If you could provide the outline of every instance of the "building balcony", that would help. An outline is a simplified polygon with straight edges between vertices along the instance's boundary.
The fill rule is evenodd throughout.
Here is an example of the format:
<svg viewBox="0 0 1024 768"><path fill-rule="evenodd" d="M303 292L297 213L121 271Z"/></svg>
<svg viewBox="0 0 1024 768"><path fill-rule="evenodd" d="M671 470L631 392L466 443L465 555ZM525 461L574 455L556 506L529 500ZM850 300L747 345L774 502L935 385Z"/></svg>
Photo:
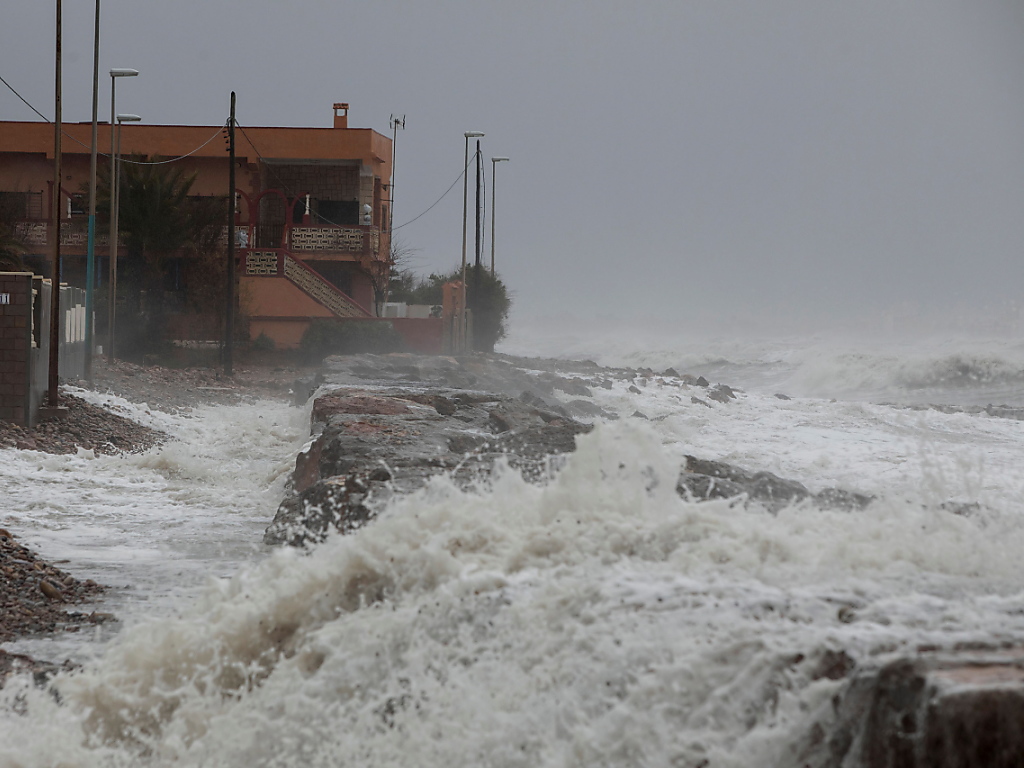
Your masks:
<svg viewBox="0 0 1024 768"><path fill-rule="evenodd" d="M349 260L382 259L381 232L380 227L359 225L339 226L316 226L307 224L285 225L280 224L260 225L249 227L239 224L238 229L242 233L239 243L242 247L263 248L284 248L300 258L339 258Z"/></svg>

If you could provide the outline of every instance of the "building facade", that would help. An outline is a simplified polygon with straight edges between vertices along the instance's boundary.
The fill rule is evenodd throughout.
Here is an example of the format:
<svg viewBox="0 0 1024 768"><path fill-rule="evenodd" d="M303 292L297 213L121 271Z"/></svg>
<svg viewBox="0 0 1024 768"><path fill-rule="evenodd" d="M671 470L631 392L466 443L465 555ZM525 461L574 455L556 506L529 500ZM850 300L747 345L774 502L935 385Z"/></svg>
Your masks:
<svg viewBox="0 0 1024 768"><path fill-rule="evenodd" d="M240 127L236 132L236 190L235 213L238 310L251 339L264 334L282 348L296 347L310 321L317 318L371 318L377 316L389 273L391 138L370 129L348 128L348 104L334 104L333 124L330 128ZM26 247L25 264L40 274L51 275L53 151L53 125L39 122L0 122L0 207ZM226 204L230 172L225 130L219 126L149 125L125 122L114 131L104 122L99 129L99 164L109 164L115 132L120 131L120 155L151 161L176 158L175 167L194 177L190 195L223 198ZM86 269L91 123L64 124L59 215L63 282L85 287ZM172 325L180 336L215 337L218 308L212 307L207 318L192 310ZM109 272L110 244L106 236L95 238L97 284L102 288ZM168 285L169 293L186 291L187 268L174 284ZM96 322L97 338L102 339L104 322ZM221 248L226 251L227 216ZM120 271L125 255L122 247L117 264ZM188 253L180 256L187 267Z"/></svg>

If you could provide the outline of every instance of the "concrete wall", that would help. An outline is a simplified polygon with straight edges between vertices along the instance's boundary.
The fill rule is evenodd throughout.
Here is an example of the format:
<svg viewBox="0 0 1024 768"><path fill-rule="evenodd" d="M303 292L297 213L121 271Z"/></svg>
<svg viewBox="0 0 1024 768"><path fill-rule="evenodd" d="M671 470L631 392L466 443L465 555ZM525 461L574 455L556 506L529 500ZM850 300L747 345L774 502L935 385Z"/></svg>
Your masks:
<svg viewBox="0 0 1024 768"><path fill-rule="evenodd" d="M415 319L408 318L349 318L338 322L389 322L402 337L408 351L426 354L440 354L442 350L442 320L438 318ZM297 349L300 345L302 337L313 320L300 318L261 318L250 320L250 338L255 339L262 333L274 340L277 349Z"/></svg>
<svg viewBox="0 0 1024 768"><path fill-rule="evenodd" d="M50 282L30 273L0 273L0 419L28 427L35 426L48 389L50 337ZM65 287L61 291L59 370L61 379L77 379L84 377L85 339L84 290Z"/></svg>

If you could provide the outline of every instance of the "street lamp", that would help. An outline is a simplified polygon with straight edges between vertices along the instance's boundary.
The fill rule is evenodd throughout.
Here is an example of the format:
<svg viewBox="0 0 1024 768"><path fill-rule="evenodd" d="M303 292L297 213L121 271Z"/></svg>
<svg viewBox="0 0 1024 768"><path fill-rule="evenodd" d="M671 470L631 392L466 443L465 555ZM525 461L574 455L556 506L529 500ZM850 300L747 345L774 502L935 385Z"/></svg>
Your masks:
<svg viewBox="0 0 1024 768"><path fill-rule="evenodd" d="M491 257L491 273L493 277L495 273L495 226L496 176L495 172L497 162L509 161L509 157L492 157L492 204L491 208L492 214L491 239L492 240Z"/></svg>
<svg viewBox="0 0 1024 768"><path fill-rule="evenodd" d="M120 192L120 165L121 123L126 122L140 122L142 117L132 114L117 114L116 119L117 123L116 142L112 157L114 165L112 178L111 239L110 276L108 283L109 297L109 314L108 318L109 344L108 360L112 362L115 358L115 345L114 341L115 325L115 309L119 231L118 225Z"/></svg>
<svg viewBox="0 0 1024 768"><path fill-rule="evenodd" d="M114 317L114 290L116 278L116 228L115 199L117 183L115 155L115 87L117 78L124 77L134 77L138 75L138 70L126 68L114 68L109 70L111 81L110 153L111 162L110 171L110 185L111 227L108 274L108 330L109 334L108 343L108 361L112 361L114 357L114 343L113 339Z"/></svg>
<svg viewBox="0 0 1024 768"><path fill-rule="evenodd" d="M464 198L461 271L462 275L461 302L461 313L459 335L461 342L459 351L463 351L467 340L466 317L466 259L467 237L468 189L468 153L469 139L484 137L484 132L469 131L464 133L465 141L464 172Z"/></svg>

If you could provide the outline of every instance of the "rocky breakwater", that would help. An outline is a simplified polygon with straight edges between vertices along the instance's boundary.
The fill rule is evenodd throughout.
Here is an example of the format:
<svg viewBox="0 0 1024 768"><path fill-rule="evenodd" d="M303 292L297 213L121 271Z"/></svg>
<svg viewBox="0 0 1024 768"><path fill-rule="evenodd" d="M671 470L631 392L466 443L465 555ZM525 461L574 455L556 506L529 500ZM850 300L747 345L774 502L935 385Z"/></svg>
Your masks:
<svg viewBox="0 0 1024 768"><path fill-rule="evenodd" d="M633 387L632 381L653 376L655 372L604 368L593 363L515 358L497 355L457 359L403 355L360 355L329 359L319 373L295 384L296 397L302 401L316 392L311 415L313 442L297 459L288 492L264 538L267 544L299 545L323 539L332 529L347 533L368 522L393 494L417 490L432 476L446 472L462 484L486 478L499 458L531 479L540 480L558 461L558 457L575 450L575 436L590 431L594 419L617 419L591 400L594 388ZM696 500L735 498L737 503L762 505L770 511L804 500L821 507L863 508L871 498L837 488L813 494L801 484L764 471L748 471L728 464L689 457L676 486L682 496ZM706 406L708 400L726 404L736 396L731 387L668 370L661 378L697 392L691 399Z"/></svg>
<svg viewBox="0 0 1024 768"><path fill-rule="evenodd" d="M349 388L330 390L316 398L311 415L314 427L319 433L309 448L298 456L289 491L265 536L265 543L299 545L323 539L332 529L347 533L367 523L394 493L407 493L423 486L434 475L447 473L458 482L468 484L488 476L500 458L529 478L546 476L559 455L575 450L575 437L592 427L566 415L498 393L447 388Z"/></svg>
<svg viewBox="0 0 1024 768"><path fill-rule="evenodd" d="M320 541L334 529L346 534L368 524L393 495L411 492L442 472L464 484L486 479L500 458L528 478L541 481L559 468L560 457L575 450L577 436L592 430L591 420L619 418L591 401L594 388L633 387L633 381L659 376L660 382L692 391L691 402L726 407L737 395L731 387L671 371L663 372L608 369L586 362L527 360L498 356L462 358L365 355L330 359L319 373L295 384L296 397L302 402L315 393L311 414L313 441L297 459L287 494L265 536L265 543L299 546ZM1024 766L1024 650L1004 647L944 649L924 648L874 666L860 665L843 651L830 652L820 676L844 682L831 701L807 718L780 765L820 768L954 768ZM801 483L765 472L688 455L677 482L677 493L690 500L731 499L734 504L755 505L770 514L792 504L848 510L853 514L872 503L872 497L834 487L813 493Z"/></svg>

